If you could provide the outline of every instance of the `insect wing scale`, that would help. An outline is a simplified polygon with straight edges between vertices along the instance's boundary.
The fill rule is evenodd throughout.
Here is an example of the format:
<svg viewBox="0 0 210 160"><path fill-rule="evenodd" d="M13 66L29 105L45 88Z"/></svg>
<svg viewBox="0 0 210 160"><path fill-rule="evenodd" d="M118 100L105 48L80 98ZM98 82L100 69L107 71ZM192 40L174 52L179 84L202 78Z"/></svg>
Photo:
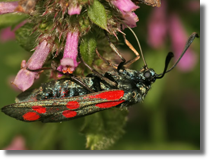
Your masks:
<svg viewBox="0 0 210 160"><path fill-rule="evenodd" d="M86 115L89 114L102 110L114 107L124 102L126 100L122 100L122 99L124 95L124 91L122 90L110 90L108 91L103 91L89 94L81 96L72 97L68 98L50 99L43 100L17 103L6 106L2 108L2 111L6 114L19 120L26 121L37 121L39 120L43 122L53 122L67 120L70 118L73 118Z"/></svg>
<svg viewBox="0 0 210 160"><path fill-rule="evenodd" d="M83 116L91 114L97 112L114 107L124 102L126 100L110 101L106 102L102 102L98 100L94 102L97 104L91 105L87 105L80 109L74 110L68 110L68 109L63 111L57 112L56 113L49 116L47 116L43 119L40 120L43 122L54 122L67 120L71 118L74 118ZM99 101L101 103L96 103Z"/></svg>

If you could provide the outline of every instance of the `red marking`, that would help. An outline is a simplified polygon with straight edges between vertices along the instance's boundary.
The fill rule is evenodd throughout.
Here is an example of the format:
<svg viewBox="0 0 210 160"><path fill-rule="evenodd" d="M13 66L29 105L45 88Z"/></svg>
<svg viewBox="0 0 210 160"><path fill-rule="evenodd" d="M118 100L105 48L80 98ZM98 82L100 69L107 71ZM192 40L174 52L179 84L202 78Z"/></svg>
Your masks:
<svg viewBox="0 0 210 160"><path fill-rule="evenodd" d="M123 97L124 93L124 91L122 90L119 90L115 91L108 91L95 95L91 95L88 97L84 97L86 98L95 99L93 98L98 98L110 100L118 100Z"/></svg>
<svg viewBox="0 0 210 160"><path fill-rule="evenodd" d="M120 101L112 102L108 102L100 103L96 104L97 107L102 108L108 108L116 106L119 104L120 104L126 100L122 100Z"/></svg>
<svg viewBox="0 0 210 160"><path fill-rule="evenodd" d="M41 106L32 106L32 109L37 112L40 113L45 113L46 112L46 108Z"/></svg>
<svg viewBox="0 0 210 160"><path fill-rule="evenodd" d="M69 101L66 106L67 108L71 109L75 109L79 108L80 105L79 104L77 101Z"/></svg>
<svg viewBox="0 0 210 160"><path fill-rule="evenodd" d="M69 110L66 110L62 112L63 116L67 118L71 118L76 116L77 114L77 112Z"/></svg>
<svg viewBox="0 0 210 160"><path fill-rule="evenodd" d="M34 121L39 119L40 117L37 113L33 112L28 112L26 113L22 116L24 120L30 121Z"/></svg>

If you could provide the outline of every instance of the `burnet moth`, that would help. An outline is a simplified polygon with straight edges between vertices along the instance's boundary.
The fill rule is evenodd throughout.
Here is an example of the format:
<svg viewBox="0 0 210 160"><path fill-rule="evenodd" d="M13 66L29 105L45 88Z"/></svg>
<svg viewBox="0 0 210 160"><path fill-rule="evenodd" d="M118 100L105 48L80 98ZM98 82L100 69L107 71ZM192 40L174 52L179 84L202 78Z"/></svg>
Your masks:
<svg viewBox="0 0 210 160"><path fill-rule="evenodd" d="M1 110L6 114L19 120L29 122L35 121L50 122L58 122L91 114L96 112L115 107L125 108L139 102L143 101L152 84L158 79L161 79L164 75L172 70L178 63L195 38L198 37L198 33L192 33L188 40L180 57L170 69L168 69L169 62L173 56L173 52L169 52L165 61L165 68L161 74L156 74L154 70L147 67L147 65L140 47L141 54L144 64L143 68L139 71L126 68L141 57L140 56L130 43L125 38L125 42L129 47L137 55L134 59L127 61L120 55L116 48L111 45L121 59L123 61L117 66L113 65L113 70L102 75L85 63L79 53L79 57L82 63L92 71L92 74L85 77L76 77L70 74L69 78L52 81L45 83L37 89L29 90L26 91L17 96L16 103L5 106ZM100 56L100 55L96 49L96 54L107 63L111 65L109 61Z"/></svg>

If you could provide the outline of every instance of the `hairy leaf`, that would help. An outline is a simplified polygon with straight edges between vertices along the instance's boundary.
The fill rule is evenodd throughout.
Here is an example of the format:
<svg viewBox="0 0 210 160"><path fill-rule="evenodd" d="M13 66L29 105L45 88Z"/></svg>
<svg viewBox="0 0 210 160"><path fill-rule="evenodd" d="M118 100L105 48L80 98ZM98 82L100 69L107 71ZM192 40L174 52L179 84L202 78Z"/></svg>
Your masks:
<svg viewBox="0 0 210 160"><path fill-rule="evenodd" d="M94 59L96 46L97 45L95 37L92 35L88 35L84 37L83 38L81 41L80 48L80 52L82 56L82 57L87 64L91 65Z"/></svg>
<svg viewBox="0 0 210 160"><path fill-rule="evenodd" d="M17 30L16 30L15 34L16 32L16 38L19 43L25 50L30 51L36 47L37 46L36 39L38 36L36 32L35 31L32 35L32 30L34 25L29 23L26 24Z"/></svg>
<svg viewBox="0 0 210 160"><path fill-rule="evenodd" d="M96 113L90 116L86 116L85 119L85 123L83 126L81 131L86 135L87 143L86 142L86 147L91 149L92 150L99 150L106 149L110 146L114 144L116 140L117 140L121 137L124 132L123 128L125 125L127 118L126 119L127 114L127 110L119 110L118 108L114 108L116 109L108 110Z"/></svg>
<svg viewBox="0 0 210 160"><path fill-rule="evenodd" d="M107 17L106 12L104 7L99 1L95 0L94 1L93 6L92 4L88 10L88 15L91 21L100 27L106 30L108 30L107 27Z"/></svg>

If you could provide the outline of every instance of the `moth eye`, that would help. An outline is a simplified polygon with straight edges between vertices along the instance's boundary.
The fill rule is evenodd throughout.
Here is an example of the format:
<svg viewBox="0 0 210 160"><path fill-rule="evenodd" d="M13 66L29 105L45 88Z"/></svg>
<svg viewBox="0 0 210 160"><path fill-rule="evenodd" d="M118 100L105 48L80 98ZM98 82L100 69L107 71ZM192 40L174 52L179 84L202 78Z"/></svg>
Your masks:
<svg viewBox="0 0 210 160"><path fill-rule="evenodd" d="M146 79L151 77L151 73L148 71L144 73L144 76Z"/></svg>

